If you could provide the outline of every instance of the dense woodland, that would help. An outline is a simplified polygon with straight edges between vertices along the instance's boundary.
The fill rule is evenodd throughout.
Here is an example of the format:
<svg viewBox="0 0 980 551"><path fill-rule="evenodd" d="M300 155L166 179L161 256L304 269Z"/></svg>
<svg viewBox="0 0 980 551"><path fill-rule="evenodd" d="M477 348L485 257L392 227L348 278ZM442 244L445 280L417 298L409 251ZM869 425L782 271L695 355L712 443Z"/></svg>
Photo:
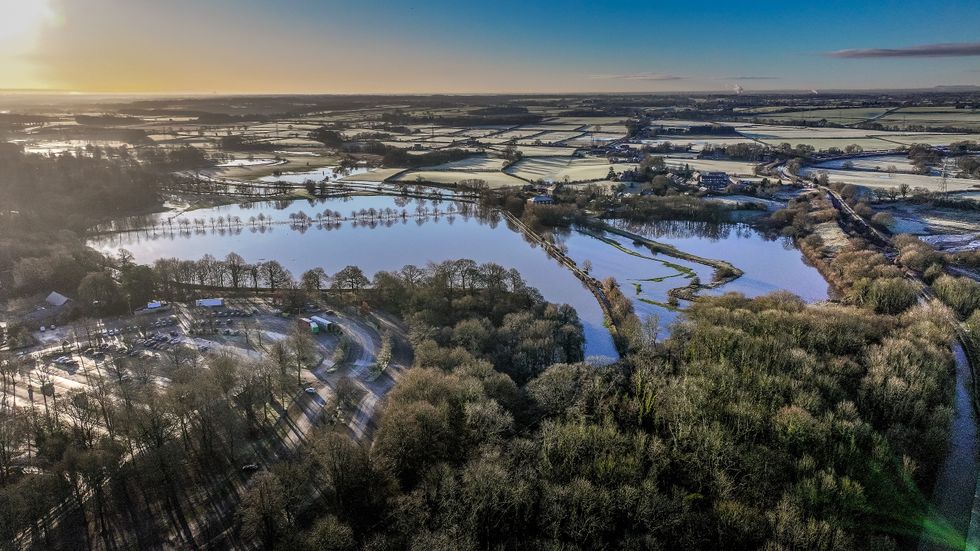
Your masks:
<svg viewBox="0 0 980 551"><path fill-rule="evenodd" d="M125 150L93 148L90 155L61 155L50 159L34 155L25 155L17 144L0 143L0 282L0 296L22 295L56 290L73 296L87 275L98 273L106 277L106 263L101 256L84 245L84 233L90 227L104 220L153 210L162 207L161 189L184 177L169 172L202 166L205 160L200 150L188 146L167 151L142 150L137 158Z"/></svg>
<svg viewBox="0 0 980 551"><path fill-rule="evenodd" d="M260 365L224 357L209 358L204 371L185 358L167 368L175 384L161 389L134 363L121 362L97 392L78 392L5 420L1 450L29 442L45 475L7 476L0 500L7 536L17 532L49 507L88 484L108 483L57 528L33 530L40 542L64 547L70 542L154 546L203 507L230 508L207 528L222 538L252 542L264 548L472 549L495 547L663 548L886 549L915 538L926 501L922 494L943 451L951 378L947 315L941 310L915 306L896 317L840 306L813 307L783 293L751 301L735 295L698 301L666 342L651 341L617 364L601 367L581 364L581 332L573 312L546 304L515 275L492 265L477 266L464 261L377 275L372 293L353 291L373 305L399 313L409 325L416 362L388 398L373 443L358 443L327 425L297 454L279 455L246 483L237 498L227 486L244 482L236 468L275 423L266 406L288 398L292 369L288 349ZM116 392L125 400L105 399Z"/></svg>
<svg viewBox="0 0 980 551"><path fill-rule="evenodd" d="M266 499L282 499L282 494L267 495L269 477L279 472L297 502L277 507L294 522L311 517L334 498L330 478L338 468L344 476L362 476L361 465L348 461L319 467L313 456L323 446L338 446L357 457L357 446L327 423L309 448L296 453L279 445L280 413L297 395L295 356L302 353L304 331L299 331L258 363L221 355L199 359L193 354L170 354L158 365L126 358L109 361L92 388L58 396L43 395L31 406L0 413L0 541L9 541L27 529L40 547L81 548L92 546L143 548L160 546L172 533L184 538L185 522L212 506L225 508L216 528L219 533L241 521L240 532L221 536L237 540L273 543L283 537L281 518L269 519ZM494 364L525 381L554 363L582 360L582 330L574 310L545 303L515 272L462 260L377 275L374 292L345 289L350 301L401 312L409 326L419 373L452 369L463 363L489 387L516 388L508 375L494 370ZM390 427L384 445L399 466L380 470L365 485L341 488L384 504L386 487L409 468L421 442ZM29 367L29 361L3 356L3 403L10 403L17 373ZM418 418L404 418L406 431L418 423L462 422L461 411L443 410L437 414L421 407ZM485 410L469 409L470 422L493 424L507 421L503 407L485 400ZM40 474L22 474L11 466L26 445ZM248 474L238 467L259 458L270 470L255 475L244 494L237 497ZM72 505L57 527L39 519L63 499ZM162 388L152 375L161 370L172 382ZM337 389L338 408L347 408L350 398ZM86 488L96 488L91 500L79 497ZM353 277L359 270L349 266L339 277ZM349 515L361 505L350 501ZM360 522L375 522L369 515Z"/></svg>

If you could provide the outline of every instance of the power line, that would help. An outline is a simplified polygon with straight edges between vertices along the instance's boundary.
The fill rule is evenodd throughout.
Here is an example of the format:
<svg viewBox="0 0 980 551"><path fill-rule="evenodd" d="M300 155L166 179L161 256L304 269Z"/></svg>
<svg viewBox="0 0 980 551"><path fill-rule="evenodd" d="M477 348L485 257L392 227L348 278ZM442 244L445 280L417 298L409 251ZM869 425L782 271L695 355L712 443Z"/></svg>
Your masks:
<svg viewBox="0 0 980 551"><path fill-rule="evenodd" d="M940 193L945 197L947 196L948 188L948 158L944 157L942 163L941 178L939 188Z"/></svg>

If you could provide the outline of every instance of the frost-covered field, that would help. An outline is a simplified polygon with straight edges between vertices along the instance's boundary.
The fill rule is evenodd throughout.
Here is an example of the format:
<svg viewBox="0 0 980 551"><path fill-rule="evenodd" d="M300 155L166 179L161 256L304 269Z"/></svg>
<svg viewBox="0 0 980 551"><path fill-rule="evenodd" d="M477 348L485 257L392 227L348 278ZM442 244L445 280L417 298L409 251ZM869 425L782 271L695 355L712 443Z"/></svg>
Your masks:
<svg viewBox="0 0 980 551"><path fill-rule="evenodd" d="M803 177L812 177L822 172L826 172L831 182L847 183L872 188L880 189L897 188L903 183L915 188L923 188L932 192L939 191L941 178L936 176L898 173L855 171L807 167L800 172ZM956 178L948 178L947 190L953 192L959 191L980 190L980 180Z"/></svg>

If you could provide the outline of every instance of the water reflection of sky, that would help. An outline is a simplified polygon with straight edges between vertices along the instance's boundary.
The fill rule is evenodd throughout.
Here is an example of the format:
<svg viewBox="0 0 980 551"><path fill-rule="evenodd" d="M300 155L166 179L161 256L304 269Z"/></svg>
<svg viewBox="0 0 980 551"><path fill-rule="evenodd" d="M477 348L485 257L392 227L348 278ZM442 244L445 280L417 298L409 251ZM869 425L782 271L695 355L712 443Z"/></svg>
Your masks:
<svg viewBox="0 0 980 551"><path fill-rule="evenodd" d="M585 328L588 355L614 356L611 339L603 324L603 316L593 296L570 272L499 219L479 217L472 205L395 196L356 196L343 198L230 205L151 217L157 229L103 235L91 241L93 246L109 253L123 247L133 253L138 262L147 263L166 257L197 259L207 254L221 258L234 251L251 262L276 259L296 275L318 265L331 274L350 264L358 265L368 274L451 259L470 258L478 262L494 262L516 270L549 301L569 304L576 308ZM746 273L740 278L706 294L736 291L753 297L785 288L810 302L828 298L828 286L818 272L806 262L788 239L770 240L746 224L719 225L696 222L664 222L636 225L613 221L628 230L702 257L729 261ZM607 241L573 230L557 237L567 247L568 255L580 265L589 259L595 278L615 277L641 317L657 316L663 329L678 316L677 310L667 306L669 289L686 285L694 274L704 282L712 281L713 269L701 264L653 254L647 247L612 233L603 236ZM372 210L388 214L379 219L350 221ZM317 216L340 216L346 221L318 223ZM134 227L146 224L147 218L128 220ZM311 219L307 224L295 224L297 217Z"/></svg>
<svg viewBox="0 0 980 551"><path fill-rule="evenodd" d="M586 354L592 356L615 356L612 340L603 325L603 316L593 296L571 272L565 269L542 250L527 243L519 232L509 229L503 221L481 220L474 216L452 215L428 216L417 219L411 215L418 206L447 210L451 202L418 201L386 196L359 196L315 202L299 201L287 204L258 203L250 206L232 205L194 211L181 215L187 219L207 220L231 216L240 218L244 226L233 230L217 228L190 229L187 236L182 236L178 224L157 226L163 229L102 235L91 242L94 247L110 253L122 247L133 253L137 262L150 263L159 258L198 259L207 253L220 258L234 251L250 262L276 259L297 276L305 270L319 265L331 274L352 263L372 275L378 271L398 269L407 264L421 265L450 259L469 258L479 262L495 262L509 268L516 268L530 285L537 288L548 301L571 304L578 312L586 332ZM310 216L328 209L346 214L369 208L406 210L409 216L385 223L343 223L330 229L319 229L316 223L302 232L288 225L289 215L304 212ZM252 227L247 221L260 213L286 223Z"/></svg>
<svg viewBox="0 0 980 551"><path fill-rule="evenodd" d="M744 271L743 277L710 292L716 294L734 291L743 293L749 296L757 296L780 290L787 290L810 302L828 299L829 286L814 267L808 264L789 238L779 237L771 239L746 224L710 224L699 222L668 221L648 224L632 224L616 222L618 226L653 240L674 246L679 249L702 257L727 261Z"/></svg>

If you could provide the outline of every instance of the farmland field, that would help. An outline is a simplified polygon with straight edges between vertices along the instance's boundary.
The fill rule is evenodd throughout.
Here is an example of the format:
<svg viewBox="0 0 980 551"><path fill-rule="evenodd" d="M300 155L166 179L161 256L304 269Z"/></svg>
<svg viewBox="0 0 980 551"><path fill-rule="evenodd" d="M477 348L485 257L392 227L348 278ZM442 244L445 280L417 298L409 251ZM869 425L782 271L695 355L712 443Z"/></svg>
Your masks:
<svg viewBox="0 0 980 551"><path fill-rule="evenodd" d="M527 145L518 145L516 149L521 152L524 157L557 156L571 156L576 152L576 148L572 147L551 147Z"/></svg>
<svg viewBox="0 0 980 551"><path fill-rule="evenodd" d="M259 179L270 176L277 172L284 173L306 171L337 165L338 159L331 155L319 156L287 155L281 157L285 162L270 164L266 164L255 166L234 166L222 169L219 175L225 178L235 178L247 180ZM238 153L241 158L248 158L246 153Z"/></svg>
<svg viewBox="0 0 980 551"><path fill-rule="evenodd" d="M788 112L784 113L769 113L761 114L759 118L772 119L795 120L811 120L816 121L825 119L831 122L835 122L843 124L856 123L879 116L887 112L889 108L876 108L878 107L866 108L860 108L822 109L813 110Z"/></svg>
<svg viewBox="0 0 980 551"><path fill-rule="evenodd" d="M426 170L435 171L497 171L501 170L507 161L505 159L499 158L475 155L464 159L426 168Z"/></svg>
<svg viewBox="0 0 980 551"><path fill-rule="evenodd" d="M624 121L626 117L557 117L559 118L550 119L546 121L547 124L558 123L556 124L582 125L588 125L592 126L599 125L621 125Z"/></svg>
<svg viewBox="0 0 980 551"><path fill-rule="evenodd" d="M636 168L634 164L610 164L606 159L588 158L544 157L534 158L522 160L506 169L507 173L527 180L562 181L567 178L569 182L585 182L605 179L611 167L617 173Z"/></svg>
<svg viewBox="0 0 980 551"><path fill-rule="evenodd" d="M484 180L490 188L518 187L527 183L503 172L457 171L414 170L406 172L392 180L397 182L414 183L419 181L443 185L455 185L462 181L473 180Z"/></svg>
<svg viewBox="0 0 980 551"><path fill-rule="evenodd" d="M539 142L545 144L551 144L571 139L583 135L582 132L573 131L567 132L549 131L521 140L517 142L522 145L534 145Z"/></svg>
<svg viewBox="0 0 980 551"><path fill-rule="evenodd" d="M505 172L523 179L534 181L540 179L544 180L553 179L558 172L568 167L571 157L537 157L533 159L524 159L505 169Z"/></svg>
<svg viewBox="0 0 980 551"><path fill-rule="evenodd" d="M824 169L843 169L844 162L849 162L853 169L872 171L887 171L893 167L892 172L913 172L915 168L907 156L901 155L880 155L882 156L862 157L851 159L840 159L824 162L814 165L815 168Z"/></svg>
<svg viewBox="0 0 980 551"><path fill-rule="evenodd" d="M883 124L902 128L914 125L929 127L948 127L980 130L980 110L974 109L958 109L947 107L907 107L890 114L878 120Z"/></svg>
<svg viewBox="0 0 980 551"><path fill-rule="evenodd" d="M354 174L341 178L340 181L373 182L383 182L403 171L402 169L394 168L374 169L364 173Z"/></svg>
<svg viewBox="0 0 980 551"><path fill-rule="evenodd" d="M901 146L902 144L891 142L882 138L870 137L864 138L760 138L760 141L771 146L778 146L784 143L788 143L794 147L801 145L806 145L811 146L817 151L826 151L832 148L844 149L847 145L859 145L863 150L870 151L885 151L894 149Z"/></svg>
<svg viewBox="0 0 980 551"><path fill-rule="evenodd" d="M902 134L894 134L881 137L890 141L906 145L918 143L923 143L933 145L948 145L955 142L964 141L980 141L980 134L945 134L929 133L923 134L906 133Z"/></svg>
<svg viewBox="0 0 980 551"><path fill-rule="evenodd" d="M667 156L665 160L669 168L673 168L682 167L686 165L695 170L706 171L723 171L736 176L754 176L755 163L737 161L684 158Z"/></svg>
<svg viewBox="0 0 980 551"><path fill-rule="evenodd" d="M831 182L847 183L871 188L882 189L896 188L903 183L907 184L913 188L922 188L932 192L939 191L940 178L936 176L880 172L854 171L831 169L820 169L809 167L801 171L802 176L811 177L825 171ZM952 192L974 190L980 190L980 180L953 178L948 178L948 190Z"/></svg>
<svg viewBox="0 0 980 551"><path fill-rule="evenodd" d="M782 139L788 141L794 139L830 138L834 139L859 139L891 134L883 131L843 128L817 128L798 126L761 125L744 126L738 125L737 129L739 133L750 137L767 140L775 140Z"/></svg>

